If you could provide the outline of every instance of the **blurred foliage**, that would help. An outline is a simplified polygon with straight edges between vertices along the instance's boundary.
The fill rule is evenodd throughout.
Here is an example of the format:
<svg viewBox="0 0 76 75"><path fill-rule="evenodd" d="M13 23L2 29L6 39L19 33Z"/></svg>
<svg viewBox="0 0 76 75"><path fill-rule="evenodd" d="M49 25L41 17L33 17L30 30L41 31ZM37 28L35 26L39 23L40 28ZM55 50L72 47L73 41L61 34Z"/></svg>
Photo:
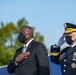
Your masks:
<svg viewBox="0 0 76 75"><path fill-rule="evenodd" d="M25 18L21 18L23 19L18 20L17 24L15 24L12 22L5 24L2 22L1 21L0 28L0 66L8 64L12 59L16 49L22 46L23 45L19 42L17 37L19 33L20 27L24 26L23 25L27 26L28 24L27 20ZM34 40L35 40L44 44L44 39L42 35L38 32L35 32L34 35ZM31 27L34 29L35 31L35 27Z"/></svg>

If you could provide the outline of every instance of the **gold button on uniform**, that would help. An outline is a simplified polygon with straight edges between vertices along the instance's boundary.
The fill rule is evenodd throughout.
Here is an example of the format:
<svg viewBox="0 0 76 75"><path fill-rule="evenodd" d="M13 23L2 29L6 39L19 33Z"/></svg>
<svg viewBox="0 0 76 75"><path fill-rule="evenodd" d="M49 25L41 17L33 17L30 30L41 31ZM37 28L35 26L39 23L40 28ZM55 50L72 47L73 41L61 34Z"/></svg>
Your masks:
<svg viewBox="0 0 76 75"><path fill-rule="evenodd" d="M64 67L66 67L66 65L64 63Z"/></svg>
<svg viewBox="0 0 76 75"><path fill-rule="evenodd" d="M63 72L66 72L66 70L63 70Z"/></svg>
<svg viewBox="0 0 76 75"><path fill-rule="evenodd" d="M66 59L63 60L66 61Z"/></svg>

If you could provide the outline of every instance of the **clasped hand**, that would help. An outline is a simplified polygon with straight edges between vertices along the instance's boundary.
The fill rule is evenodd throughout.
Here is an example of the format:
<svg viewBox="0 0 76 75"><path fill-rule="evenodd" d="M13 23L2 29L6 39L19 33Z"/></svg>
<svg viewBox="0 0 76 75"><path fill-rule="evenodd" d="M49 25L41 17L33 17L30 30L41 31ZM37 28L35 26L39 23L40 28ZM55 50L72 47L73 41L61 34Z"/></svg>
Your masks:
<svg viewBox="0 0 76 75"><path fill-rule="evenodd" d="M30 53L31 52L26 52L19 54L16 58L16 63L18 63L22 60L28 57Z"/></svg>

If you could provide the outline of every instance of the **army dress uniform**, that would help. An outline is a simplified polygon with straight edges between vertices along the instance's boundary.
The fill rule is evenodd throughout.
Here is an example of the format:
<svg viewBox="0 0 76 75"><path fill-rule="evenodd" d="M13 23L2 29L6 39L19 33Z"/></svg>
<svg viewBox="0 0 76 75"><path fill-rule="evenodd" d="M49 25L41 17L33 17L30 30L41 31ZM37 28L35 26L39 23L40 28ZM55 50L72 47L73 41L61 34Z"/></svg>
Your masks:
<svg viewBox="0 0 76 75"><path fill-rule="evenodd" d="M51 51L50 49L51 54L50 52L51 57L52 58L50 58L52 62L56 64L60 64L62 73L62 75L76 75L76 43L74 43L73 46L69 46L65 48L61 51L60 52L60 47L57 47L56 44L51 46ZM65 32L63 33L67 33L66 34L71 32L76 31L76 26L71 24L65 24Z"/></svg>
<svg viewBox="0 0 76 75"><path fill-rule="evenodd" d="M60 64L61 66L62 75L76 75L76 46L72 47L67 47L60 52L60 47L56 48L53 46L51 46L51 61L57 64Z"/></svg>

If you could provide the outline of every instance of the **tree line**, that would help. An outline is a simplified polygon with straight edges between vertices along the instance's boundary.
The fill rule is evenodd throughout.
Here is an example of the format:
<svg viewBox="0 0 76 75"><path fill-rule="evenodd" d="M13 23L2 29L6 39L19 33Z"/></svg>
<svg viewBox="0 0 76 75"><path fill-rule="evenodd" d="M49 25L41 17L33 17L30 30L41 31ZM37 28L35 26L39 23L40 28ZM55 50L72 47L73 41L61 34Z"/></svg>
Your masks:
<svg viewBox="0 0 76 75"><path fill-rule="evenodd" d="M11 60L12 59L15 52L17 48L21 47L23 44L21 44L18 40L19 31L21 27L25 25L26 26L28 26L28 21L24 18L23 18L19 20L18 19L17 24L15 24L12 22L6 23L5 25L2 21L0 24L0 66L7 65ZM35 32L35 27L32 27L34 31L34 40L35 40L44 44L44 38L39 32Z"/></svg>

